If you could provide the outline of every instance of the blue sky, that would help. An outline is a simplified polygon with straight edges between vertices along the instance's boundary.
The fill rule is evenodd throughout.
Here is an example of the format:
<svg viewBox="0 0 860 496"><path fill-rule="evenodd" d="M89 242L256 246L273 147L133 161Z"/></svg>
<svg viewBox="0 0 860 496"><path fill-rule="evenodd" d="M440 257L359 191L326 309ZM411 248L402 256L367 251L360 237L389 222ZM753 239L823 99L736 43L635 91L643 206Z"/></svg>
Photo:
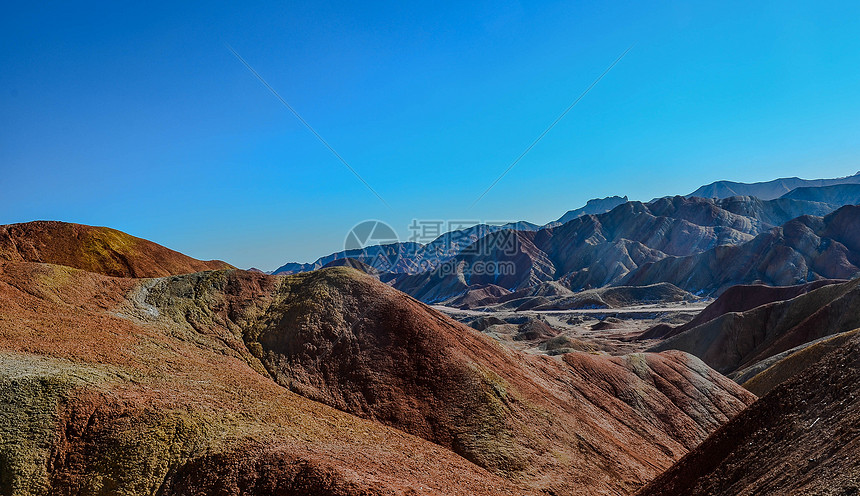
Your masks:
<svg viewBox="0 0 860 496"><path fill-rule="evenodd" d="M239 266L272 269L287 261L308 261L342 248L347 231L363 219L380 219L392 225L405 240L412 219L548 222L593 198L617 194L643 200L670 194L684 194L715 180L759 181L788 175L808 178L846 176L860 170L860 10L857 3L769 2L660 3L502 2L392 2L270 3L121 6L117 2L49 6L32 2L6 5L0 27L0 224L48 219L110 226L204 259L220 258ZM321 145L227 50L225 42L235 48L389 203L387 208ZM622 51L635 43L629 54L514 168L473 208L473 201Z"/></svg>

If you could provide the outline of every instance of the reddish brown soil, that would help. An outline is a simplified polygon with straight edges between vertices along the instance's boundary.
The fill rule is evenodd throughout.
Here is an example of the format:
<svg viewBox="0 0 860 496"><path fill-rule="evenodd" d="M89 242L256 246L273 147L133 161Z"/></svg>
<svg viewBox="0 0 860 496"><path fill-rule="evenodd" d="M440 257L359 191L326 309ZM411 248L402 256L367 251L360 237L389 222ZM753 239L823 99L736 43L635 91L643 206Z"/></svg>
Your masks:
<svg viewBox="0 0 860 496"><path fill-rule="evenodd" d="M37 376L34 391L56 376L76 386L57 390L55 437L45 438L50 494L114 492L176 494L411 494L525 494L540 490L550 494L628 494L658 474L755 398L690 355L675 352L614 357L577 353L563 359L517 353L364 274L343 267L283 278L232 269L145 280L115 278L55 265L14 262L0 264L0 357L14 364L31 359L52 371L50 377ZM9 393L20 399L21 383L11 378ZM16 428L30 417L23 413L6 427Z"/></svg>
<svg viewBox="0 0 860 496"><path fill-rule="evenodd" d="M619 358L581 353L566 356L566 360L515 352L370 277L339 268L294 276L284 282L289 297L270 306L260 321L263 329L249 341L260 343L259 355L270 374L280 383L301 394L355 414L394 426L449 448L480 465L511 479L529 481L530 485L559 494L586 491L596 494L623 494L632 490L702 440L708 433L752 401L754 396L684 353L633 355Z"/></svg>
<svg viewBox="0 0 860 496"><path fill-rule="evenodd" d="M291 393L254 369L250 355L232 350L232 336L225 325L213 325L200 333L162 319L143 321L129 298L142 284L133 279L116 279L59 266L29 263L0 263L0 352L8 375L23 359L22 374L39 374L38 367L49 367L50 375L35 375L35 389L59 388L51 377L83 376L77 369L84 366L105 372L63 393L56 404L55 435L47 437L49 494L255 494L331 494L368 495L409 494L530 494L529 490L486 471L443 448L393 428L359 418ZM236 302L272 286L272 277L239 271L243 292L229 287ZM14 446L3 445L1 486L5 491L21 482L19 473L4 464L14 456L37 456L34 451L16 455ZM3 401L30 401L24 379L3 379ZM17 418L5 407L1 429L15 433L30 420L30 406ZM221 306L216 313L226 315L237 307Z"/></svg>
<svg viewBox="0 0 860 496"><path fill-rule="evenodd" d="M200 261L146 240L109 228L50 221L37 221L26 223L0 226L0 260L15 261L40 262L67 266L116 277L156 277L218 269L231 268L229 264L219 261Z"/></svg>
<svg viewBox="0 0 860 496"><path fill-rule="evenodd" d="M860 339L854 337L850 342L831 352L813 366L777 387L713 434L701 445L638 493L639 496L675 495L694 495L725 496L770 494L789 495L860 495Z"/></svg>

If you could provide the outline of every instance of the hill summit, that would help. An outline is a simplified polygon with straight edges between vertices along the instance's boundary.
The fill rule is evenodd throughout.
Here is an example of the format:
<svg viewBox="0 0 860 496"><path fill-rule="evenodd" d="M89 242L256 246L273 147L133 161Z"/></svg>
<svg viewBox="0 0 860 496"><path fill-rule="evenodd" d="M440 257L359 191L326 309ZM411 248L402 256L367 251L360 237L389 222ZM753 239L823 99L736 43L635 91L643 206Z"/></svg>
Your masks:
<svg viewBox="0 0 860 496"><path fill-rule="evenodd" d="M222 261L201 261L144 239L138 238L114 229L53 221L35 221L26 223L0 226L0 260L19 262L36 262L63 265L109 276L138 278L157 277L233 267Z"/></svg>

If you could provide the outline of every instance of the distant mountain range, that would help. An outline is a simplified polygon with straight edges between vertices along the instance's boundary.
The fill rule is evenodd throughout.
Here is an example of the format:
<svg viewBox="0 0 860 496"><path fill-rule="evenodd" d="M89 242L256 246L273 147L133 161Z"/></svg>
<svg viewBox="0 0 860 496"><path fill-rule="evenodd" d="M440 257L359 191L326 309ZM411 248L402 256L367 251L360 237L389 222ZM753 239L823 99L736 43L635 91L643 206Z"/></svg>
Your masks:
<svg viewBox="0 0 860 496"><path fill-rule="evenodd" d="M620 205L628 201L628 196L613 196L601 199L594 199L588 200L585 206L574 210L569 211L556 221L549 223L542 227L554 227L561 225L585 215L594 215L607 212Z"/></svg>
<svg viewBox="0 0 860 496"><path fill-rule="evenodd" d="M416 273L431 270L482 238L495 232L507 230L526 231L537 230L544 226L522 221L498 225L479 224L468 228L445 233L426 245L414 242L403 242L377 246L371 246L361 249L337 252L321 258L311 263L288 263L274 270L271 274L288 274L304 272L318 269L328 265L334 261L349 258L356 259L377 269L395 273ZM547 224L547 226L556 226L583 215L604 213L627 201L627 197L614 196L602 199L591 199L584 207L566 212L559 220ZM396 261L393 267L380 266L392 260Z"/></svg>
<svg viewBox="0 0 860 496"><path fill-rule="evenodd" d="M778 286L792 285L819 279L850 279L860 272L860 206L850 205L823 217L808 215L799 217L760 234L746 243L728 246L718 246L701 253L680 257L670 257L642 266L625 281L629 284L639 285L668 282L688 290L717 294L736 284L761 283Z"/></svg>
<svg viewBox="0 0 860 496"><path fill-rule="evenodd" d="M846 178L814 180L792 178L749 184L722 181L699 188L693 195L661 198L644 203L617 196L593 200L544 226L523 222L499 226L479 225L442 235L428 245L406 242L335 253L308 264L289 263L276 270L275 274L303 272L334 264L354 266L425 302L469 306L517 301L527 306L581 304L562 294L542 294L541 286L554 281L552 288L576 291L612 286L637 286L669 283L697 295L717 295L734 284L763 283L779 285L796 284L823 278L850 278L860 270L860 248L850 241L858 212L848 208L835 217L829 215L845 205L860 204L860 173ZM378 260L397 260L394 268L379 266ZM533 302L519 301L520 297L541 299Z"/></svg>
<svg viewBox="0 0 860 496"><path fill-rule="evenodd" d="M668 281L685 290L700 294L718 293L730 285L764 280L778 284L792 284L816 278L847 278L858 268L854 263L851 223L857 213L853 207L847 207L837 215L825 217L838 207L824 203L785 199L765 201L744 197L716 200L675 197L661 199L649 204L629 202L601 215L584 216L558 227L528 232L497 232L479 240L477 246L448 260L435 270L415 275L398 275L390 280L395 287L427 302L443 302L492 284L513 293L550 281L557 281L572 291L615 285L647 285ZM807 250L795 236L807 233L811 249L831 249L820 258ZM517 250L495 249L511 242L500 238L512 235L516 238ZM508 271L476 272L474 267L507 267ZM763 250L775 253L767 260L757 260L756 255ZM715 268L716 261L730 256L730 262ZM783 262L794 262L796 266L784 266Z"/></svg>
<svg viewBox="0 0 860 496"><path fill-rule="evenodd" d="M687 197L716 198L721 199L737 196L753 196L763 200L776 199L798 188L813 187L813 188L847 184L860 184L860 171L854 175L841 178L806 180L795 177L775 179L771 181L754 183L743 183L727 181L718 181L701 187L691 193Z"/></svg>

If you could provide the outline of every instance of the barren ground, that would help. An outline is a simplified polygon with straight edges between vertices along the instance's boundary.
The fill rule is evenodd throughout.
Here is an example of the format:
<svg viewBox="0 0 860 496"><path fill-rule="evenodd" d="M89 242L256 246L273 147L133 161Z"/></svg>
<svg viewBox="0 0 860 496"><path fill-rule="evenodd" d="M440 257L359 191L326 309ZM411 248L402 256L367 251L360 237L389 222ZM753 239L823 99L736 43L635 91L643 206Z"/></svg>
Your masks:
<svg viewBox="0 0 860 496"><path fill-rule="evenodd" d="M691 304L676 302L605 309L498 311L490 309L466 310L438 305L432 307L455 319L468 324L480 319L496 318L506 323L487 326L482 331L514 349L533 353L556 354L563 350L576 349L587 351L604 352L613 356L644 351L659 340L635 340L637 336L649 328L659 323L682 324L691 320L713 300L707 300ZM542 336L536 339L528 339L519 332L521 324L536 320L541 321L558 333L555 337Z"/></svg>

